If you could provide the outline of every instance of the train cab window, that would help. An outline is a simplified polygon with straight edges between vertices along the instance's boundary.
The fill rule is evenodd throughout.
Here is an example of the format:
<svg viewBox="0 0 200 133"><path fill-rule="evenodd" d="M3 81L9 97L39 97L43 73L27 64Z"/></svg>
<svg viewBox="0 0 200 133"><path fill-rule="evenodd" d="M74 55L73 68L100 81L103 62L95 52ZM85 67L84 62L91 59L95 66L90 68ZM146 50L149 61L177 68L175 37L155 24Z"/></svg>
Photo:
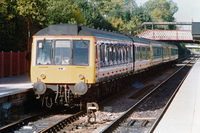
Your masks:
<svg viewBox="0 0 200 133"><path fill-rule="evenodd" d="M55 52L54 63L57 65L63 64L64 65L68 65L70 62L69 63L70 59L70 54L71 56L70 50L71 52L70 47L70 41L56 41L55 44L55 50L54 48Z"/></svg>
<svg viewBox="0 0 200 133"><path fill-rule="evenodd" d="M52 45L52 41L48 40L40 40L42 41L38 41L37 44L37 51L36 64L39 65L50 65L51 63L51 57Z"/></svg>
<svg viewBox="0 0 200 133"><path fill-rule="evenodd" d="M73 43L73 65L89 65L89 58L88 60L89 56L89 41L81 40L74 40Z"/></svg>

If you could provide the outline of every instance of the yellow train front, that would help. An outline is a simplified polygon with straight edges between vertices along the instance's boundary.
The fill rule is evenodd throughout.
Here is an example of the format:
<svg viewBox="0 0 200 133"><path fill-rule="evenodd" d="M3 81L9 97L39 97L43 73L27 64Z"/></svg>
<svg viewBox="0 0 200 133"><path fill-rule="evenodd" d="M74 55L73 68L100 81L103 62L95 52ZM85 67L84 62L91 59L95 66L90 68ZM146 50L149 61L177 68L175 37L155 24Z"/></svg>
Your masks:
<svg viewBox="0 0 200 133"><path fill-rule="evenodd" d="M35 92L38 96L38 98L44 99L43 103L45 103L47 107L51 107L53 103L69 106L73 103L72 99L77 98L74 96L83 95L87 92L89 87L88 84L93 84L95 77L95 65L94 52L95 48L94 43L94 38L91 36L77 36L79 30L77 25L71 25L54 25L44 29L35 34L33 38L32 50L31 71L31 80L34 84L33 87Z"/></svg>
<svg viewBox="0 0 200 133"><path fill-rule="evenodd" d="M100 43L104 44L111 41L117 43L116 38L121 37L121 43L126 42L123 35L118 34L118 37L113 37L116 33L102 31L76 25L68 24L61 24L59 25L52 25L46 28L39 31L33 37L32 51L31 60L31 82L35 84L33 84L33 88L38 99L41 99L43 104L50 108L54 104L62 105L71 107L72 106L82 106L81 99L88 91L91 86L98 82L97 62L98 58L97 56L98 52L96 51L97 47L96 43ZM128 42L132 42L130 38ZM104 37L107 36L108 38Z"/></svg>

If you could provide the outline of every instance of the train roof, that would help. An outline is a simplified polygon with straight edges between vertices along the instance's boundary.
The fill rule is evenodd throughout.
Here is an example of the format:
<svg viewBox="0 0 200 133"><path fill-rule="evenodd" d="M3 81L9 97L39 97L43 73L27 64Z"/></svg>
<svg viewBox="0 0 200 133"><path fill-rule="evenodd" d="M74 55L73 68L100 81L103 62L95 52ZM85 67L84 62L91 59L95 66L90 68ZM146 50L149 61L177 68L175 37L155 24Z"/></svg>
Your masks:
<svg viewBox="0 0 200 133"><path fill-rule="evenodd" d="M78 25L76 24L58 24L56 25L50 25L47 27L37 32L34 36L94 36L103 38L107 38L119 40L130 41L142 43L149 44L154 44L167 46L171 45L167 43L150 40L148 39L135 37L119 33L112 32L95 29ZM173 46L172 44L171 46Z"/></svg>
<svg viewBox="0 0 200 133"><path fill-rule="evenodd" d="M51 25L37 32L34 36L93 36L110 38L114 39L123 40L127 40L132 41L132 39L126 35L113 32L105 31L91 28L77 25L75 24L58 24L56 25Z"/></svg>
<svg viewBox="0 0 200 133"><path fill-rule="evenodd" d="M131 36L131 37L134 41L135 42L143 43L148 44L153 44L162 46L166 46L177 47L177 46L170 44L166 42L161 41L157 41L144 38L135 37Z"/></svg>

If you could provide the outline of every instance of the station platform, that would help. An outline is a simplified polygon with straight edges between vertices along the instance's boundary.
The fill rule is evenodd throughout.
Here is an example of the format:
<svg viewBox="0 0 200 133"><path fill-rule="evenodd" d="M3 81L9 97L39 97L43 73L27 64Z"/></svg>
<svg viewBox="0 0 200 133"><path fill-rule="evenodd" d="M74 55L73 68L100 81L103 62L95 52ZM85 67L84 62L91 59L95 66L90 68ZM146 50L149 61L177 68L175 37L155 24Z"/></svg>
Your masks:
<svg viewBox="0 0 200 133"><path fill-rule="evenodd" d="M200 60L197 60L197 61L183 83L180 88L169 107L161 120L157 126L154 131L154 133L199 133L200 131Z"/></svg>
<svg viewBox="0 0 200 133"><path fill-rule="evenodd" d="M34 84L30 82L30 78L29 78L28 74L20 74L22 75L18 75L9 77L0 78L0 98L3 97L7 96L12 95L26 91L27 91L32 88L32 84Z"/></svg>

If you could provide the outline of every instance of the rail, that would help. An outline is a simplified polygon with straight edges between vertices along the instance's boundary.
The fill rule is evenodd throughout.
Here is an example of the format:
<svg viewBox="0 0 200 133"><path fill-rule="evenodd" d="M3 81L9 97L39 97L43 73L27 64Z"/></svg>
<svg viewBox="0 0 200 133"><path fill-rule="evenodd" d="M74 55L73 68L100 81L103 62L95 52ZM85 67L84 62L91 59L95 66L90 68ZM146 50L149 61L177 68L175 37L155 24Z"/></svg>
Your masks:
<svg viewBox="0 0 200 133"><path fill-rule="evenodd" d="M128 110L117 119L114 121L104 129L100 132L103 133L114 132L116 128L120 125L121 125L122 122L124 122L124 120L128 118L136 108L137 107L144 101L148 98L153 94L155 94L153 93L159 89L159 87L160 87L165 83L171 79L173 77L185 67L186 65L183 66L179 69L172 75L165 80L156 87L146 95L139 101L135 104ZM155 123L154 127L152 127L151 131L154 130L154 129L156 125ZM188 61L187 65L188 63L189 63Z"/></svg>
<svg viewBox="0 0 200 133"><path fill-rule="evenodd" d="M180 88L183 83L188 75L190 71L189 71L179 85L176 90L166 104L162 112L158 117L148 132L149 133L153 133L153 132L157 126L160 121L163 117L168 108L176 95ZM189 62L190 63L192 60Z"/></svg>

